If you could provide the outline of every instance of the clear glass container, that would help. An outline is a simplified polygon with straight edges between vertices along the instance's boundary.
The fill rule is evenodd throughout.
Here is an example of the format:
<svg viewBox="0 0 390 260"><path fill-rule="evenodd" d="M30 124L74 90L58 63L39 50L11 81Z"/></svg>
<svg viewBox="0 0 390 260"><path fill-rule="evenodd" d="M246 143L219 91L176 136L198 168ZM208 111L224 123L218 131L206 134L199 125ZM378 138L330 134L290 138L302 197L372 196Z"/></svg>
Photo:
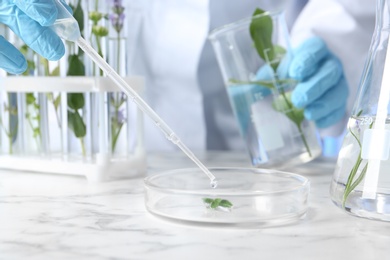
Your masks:
<svg viewBox="0 0 390 260"><path fill-rule="evenodd" d="M296 85L296 81L288 78L287 72L291 53L287 26L282 12L259 14L216 29L208 36L211 41L222 73L233 110L243 138L246 144L253 165L268 168L279 168L307 162L312 160L321 154L321 149L314 124L303 117L303 110L295 108L291 102L291 93ZM259 39L265 34L269 42L262 43ZM265 28L253 29L254 24L264 25Z"/></svg>
<svg viewBox="0 0 390 260"><path fill-rule="evenodd" d="M348 130L338 157L337 165L332 180L330 191L332 201L339 207L349 213L356 216L379 220L390 221L390 161L389 157L390 143L389 99L390 93L390 49L389 41L390 31L389 0L377 0L377 9L376 27L373 35L368 57L360 83L358 97L355 102L353 111L348 123Z"/></svg>
<svg viewBox="0 0 390 260"><path fill-rule="evenodd" d="M46 95L42 93L32 92L28 92L26 93L19 93L20 100L19 104L19 108L24 116L20 121L19 125L23 134L23 153L28 154L42 155L46 153L48 149L48 129L47 106L47 100Z"/></svg>
<svg viewBox="0 0 390 260"><path fill-rule="evenodd" d="M17 154L21 153L21 149L20 149L22 145L21 140L21 136L19 124L20 119L23 117L18 106L18 97L17 93L13 92L0 92L0 149L2 154Z"/></svg>
<svg viewBox="0 0 390 260"><path fill-rule="evenodd" d="M22 76L5 76L0 83L0 168L86 176L88 180L97 181L134 177L143 174L146 168L146 158L143 142L143 114L134 102L123 95L113 81L106 77L74 43L66 42L66 52L63 58L58 61L49 61L34 52L9 30L4 34L8 40L24 54L27 60L28 68ZM124 29L117 22L124 20L115 20L114 15L122 19L126 17L124 13L126 9L121 1L94 0L90 1L70 0L69 4L73 9L73 14L84 36L118 72L138 94L142 95L144 83L142 76L128 76L126 64L128 60L126 38L122 33ZM111 45L106 44L112 37ZM116 30L120 28L120 33Z"/></svg>
<svg viewBox="0 0 390 260"><path fill-rule="evenodd" d="M281 171L251 168L209 168L216 177L219 185L215 188L211 188L209 180L200 169L185 169L173 170L147 177L145 181L145 201L146 207L151 213L170 220L186 222L194 224L211 224L236 226L247 225L254 225L260 227L279 225L293 222L303 218L308 208L308 198L310 183L306 178L296 174Z"/></svg>

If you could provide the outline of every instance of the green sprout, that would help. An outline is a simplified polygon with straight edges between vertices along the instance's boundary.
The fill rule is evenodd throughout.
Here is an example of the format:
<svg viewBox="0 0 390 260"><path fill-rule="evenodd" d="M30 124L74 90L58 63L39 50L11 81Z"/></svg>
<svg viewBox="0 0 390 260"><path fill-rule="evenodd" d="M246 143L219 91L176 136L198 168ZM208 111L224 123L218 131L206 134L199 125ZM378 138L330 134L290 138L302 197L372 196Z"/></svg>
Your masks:
<svg viewBox="0 0 390 260"><path fill-rule="evenodd" d="M227 209L231 209L233 206L233 204L229 201L224 199L218 198L213 199L211 198L204 198L202 199L204 203L207 207L215 210L219 208Z"/></svg>

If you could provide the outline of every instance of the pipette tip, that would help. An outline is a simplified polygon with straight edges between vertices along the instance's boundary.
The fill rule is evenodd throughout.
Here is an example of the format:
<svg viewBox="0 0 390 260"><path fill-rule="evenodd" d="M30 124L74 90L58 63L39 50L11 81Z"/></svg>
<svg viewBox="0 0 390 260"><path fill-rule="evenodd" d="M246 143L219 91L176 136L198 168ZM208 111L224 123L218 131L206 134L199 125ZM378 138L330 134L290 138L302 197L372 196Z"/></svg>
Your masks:
<svg viewBox="0 0 390 260"><path fill-rule="evenodd" d="M210 184L211 188L215 189L218 185L218 181L217 183L216 179L212 179L210 182Z"/></svg>

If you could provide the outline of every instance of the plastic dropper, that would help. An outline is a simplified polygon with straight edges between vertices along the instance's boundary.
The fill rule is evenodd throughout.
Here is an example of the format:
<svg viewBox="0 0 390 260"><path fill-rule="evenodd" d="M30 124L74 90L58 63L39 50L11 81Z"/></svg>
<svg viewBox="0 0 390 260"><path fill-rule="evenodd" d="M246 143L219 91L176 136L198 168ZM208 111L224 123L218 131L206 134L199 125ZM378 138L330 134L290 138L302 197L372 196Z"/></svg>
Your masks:
<svg viewBox="0 0 390 260"><path fill-rule="evenodd" d="M57 19L54 24L50 27L62 39L76 43L106 74L110 78L111 78L118 87L146 114L150 117L164 134L165 134L166 138L176 145L207 175L210 180L210 184L212 188L216 188L217 184L216 178L200 161L191 151L178 137L171 129L156 113L127 83L92 47L81 35L78 23L73 16L59 0L55 0L58 11Z"/></svg>

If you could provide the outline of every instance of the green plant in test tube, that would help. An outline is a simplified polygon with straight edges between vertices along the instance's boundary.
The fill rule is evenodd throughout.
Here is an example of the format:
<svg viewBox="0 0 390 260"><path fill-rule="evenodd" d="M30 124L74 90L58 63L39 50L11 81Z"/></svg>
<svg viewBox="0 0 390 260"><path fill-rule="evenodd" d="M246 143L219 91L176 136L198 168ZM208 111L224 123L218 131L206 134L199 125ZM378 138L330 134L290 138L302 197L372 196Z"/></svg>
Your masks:
<svg viewBox="0 0 390 260"><path fill-rule="evenodd" d="M33 137L39 150L41 147L41 142L40 111L40 106L34 94L35 93L26 93L26 97L27 111L25 114L28 124L31 128L33 132Z"/></svg>
<svg viewBox="0 0 390 260"><path fill-rule="evenodd" d="M84 142L84 138L87 132L87 129L81 114L80 110L84 108L85 102L84 93L69 93L67 96L68 113L67 111L68 125L69 129L74 133L75 137L79 139L83 155L85 156L86 154L85 146ZM85 76L85 66L83 60L84 53L73 43L69 43L69 48L75 51L68 56L68 65L67 76ZM84 13L81 4L81 0L78 0L75 6L70 4L73 11L73 15L78 22L81 33L83 32L84 26Z"/></svg>
<svg viewBox="0 0 390 260"><path fill-rule="evenodd" d="M84 142L83 138L86 134L86 126L80 114L79 110L83 108L85 103L83 93L69 93L67 96L68 109L67 113L68 119L68 127L80 141L83 155L86 154ZM39 105L33 93L27 93L26 98L27 106L29 106L36 110L35 117L30 112L25 115L33 131L34 138L39 138L41 137L39 122L40 121L39 114ZM83 63L83 52L80 50L76 53L69 54L68 59L68 65L67 76L85 76L85 67ZM50 92L46 94L47 99L54 107L56 114L57 123L61 128L61 122L59 112L61 101L61 95ZM60 67L56 66L54 69L50 70L49 61L41 56L39 62L42 66L44 76L60 76ZM81 7L81 0L78 0L76 5L69 4L73 10L73 14L76 20L78 21L81 32L83 28L83 11ZM27 59L28 68L24 74L29 75L31 70L34 70L36 66L32 59ZM23 45L21 49L21 53L27 53L28 49L28 45ZM75 47L72 42L67 44L70 44L69 49L74 49ZM38 125L36 128L33 121L37 121Z"/></svg>
<svg viewBox="0 0 390 260"><path fill-rule="evenodd" d="M108 0L109 6L109 11L108 16L110 23L110 30L113 30L115 37L110 40L117 44L113 46L117 49L114 53L115 57L112 59L114 64L111 64L118 73L125 74L125 64L121 64L122 60L121 57L126 54L122 48L121 42L127 40L123 35L123 28L126 16L125 15L125 8L121 0ZM127 100L127 96L122 92L115 92L110 94L110 103L113 109L111 117L111 149L113 153L116 148L117 142L121 132L122 128L127 121L125 117L125 112L123 108ZM125 47L126 43L123 47Z"/></svg>
<svg viewBox="0 0 390 260"><path fill-rule="evenodd" d="M121 41L126 39L123 36L123 29L125 18L125 8L121 0L105 0L108 7L108 12L106 13L99 11L99 0L95 0L91 9L89 12L88 17L91 22L91 28L90 41L94 46L100 56L106 59L102 44L102 40L109 35L111 29L114 33L115 37L109 39L117 42L114 46L115 50L114 52L116 57L114 57L108 61L113 68L120 74L126 73L121 68L125 65L121 63L122 59L120 58L127 54L121 48L126 46L121 44ZM111 151L115 152L116 147L122 128L127 121L125 117L125 112L122 106L126 103L127 97L124 93L118 92L109 94L110 105L112 110L110 114L111 132ZM103 76L103 71L99 69L99 75ZM104 20L108 20L109 24L107 27ZM95 64L92 64L93 68L95 68ZM96 73L95 69L92 70Z"/></svg>
<svg viewBox="0 0 390 260"><path fill-rule="evenodd" d="M231 87L240 87L240 84L252 84L267 88L273 91L277 91L279 94L273 102L272 107L277 111L284 114L295 124L298 129L300 136L308 154L311 156L311 152L302 129L302 123L304 119L303 109L299 109L293 106L291 99L291 93L286 91L286 87L296 83L296 81L291 79L283 79L279 78L277 71L280 64L280 57L285 56L286 51L283 47L272 43L273 23L272 18L263 10L257 8L253 14L253 18L249 30L256 50L261 59L265 61L272 68L274 80L241 81L234 79L230 79Z"/></svg>
<svg viewBox="0 0 390 260"><path fill-rule="evenodd" d="M101 57L103 57L102 39L108 35L108 30L102 23L106 18L107 20L107 15L99 11L99 0L95 0L93 3L93 8L89 11L88 16L88 17L92 24L91 28L90 39L90 43L93 44L96 49L96 50ZM103 75L103 71L99 69L99 75L101 76ZM95 63L93 66L95 68ZM94 71L95 74L95 69L92 71Z"/></svg>
<svg viewBox="0 0 390 260"><path fill-rule="evenodd" d="M29 92L25 94L26 100L26 110L25 117L27 121L28 125L31 129L33 133L33 138L35 141L38 150L42 149L41 148L41 136L40 113L40 105L36 97L33 92ZM27 70L21 75L26 76L32 76L36 68L36 65L33 58L36 55L34 51L29 48L25 43L19 49L22 54L26 57L27 65Z"/></svg>
<svg viewBox="0 0 390 260"><path fill-rule="evenodd" d="M9 149L8 153L13 155L13 143L15 140L17 136L18 128L18 117L17 119L18 109L15 100L15 93L9 93L8 91L7 96L7 102L3 104L5 113L8 113L8 122L4 122L2 117L0 117L0 125L2 129L6 135L8 139Z"/></svg>

